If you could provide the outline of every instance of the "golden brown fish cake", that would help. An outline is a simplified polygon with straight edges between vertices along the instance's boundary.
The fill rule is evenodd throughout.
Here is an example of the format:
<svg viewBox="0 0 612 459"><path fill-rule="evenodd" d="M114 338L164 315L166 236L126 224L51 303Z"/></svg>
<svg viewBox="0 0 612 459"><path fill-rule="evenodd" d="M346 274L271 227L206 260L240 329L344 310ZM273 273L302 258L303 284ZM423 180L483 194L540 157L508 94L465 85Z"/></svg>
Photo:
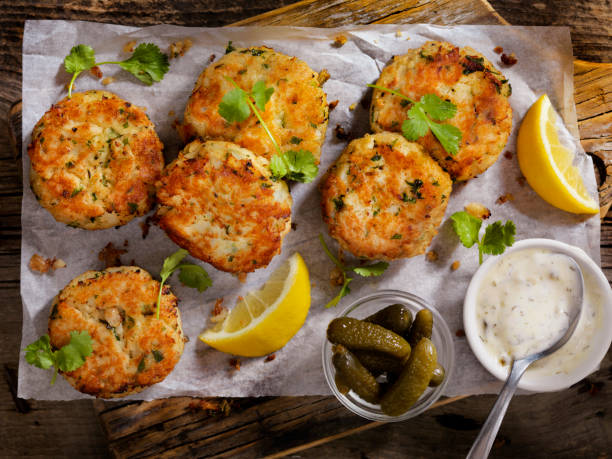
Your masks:
<svg viewBox="0 0 612 459"><path fill-rule="evenodd" d="M147 214L154 201L154 185L163 168L163 146L155 131L154 126L142 109L131 104L111 93L103 91L89 91L75 94L53 105L35 125L28 151L31 162L30 179L31 187L40 204L48 210L57 221L76 227L92 230L103 229L127 223L135 217Z"/></svg>
<svg viewBox="0 0 612 459"><path fill-rule="evenodd" d="M218 107L224 95L235 88L227 78L232 78L240 88L249 91L257 81L265 81L267 87L273 87L274 91L262 114L263 119L283 151L302 149L312 152L317 162L319 161L328 121L328 107L325 93L318 82L318 74L300 59L282 54L266 47L239 48L227 54L204 70L199 77L185 110L182 134L185 142L199 136L206 139L230 141L268 159L277 152L261 124L253 114L243 122L228 123L218 112Z"/></svg>
<svg viewBox="0 0 612 459"><path fill-rule="evenodd" d="M88 271L72 280L53 300L49 321L49 336L52 347L58 349L69 343L71 331L87 331L92 338L93 352L85 359L85 363L75 371L62 373L73 387L81 392L103 398L121 397L141 391L163 380L172 370L182 355L185 339L183 333L177 299L166 284L163 288L159 321L156 317L156 304L160 284L141 268L132 266L124 266L100 271Z"/></svg>
<svg viewBox="0 0 612 459"><path fill-rule="evenodd" d="M282 181L272 181L267 160L233 143L220 141L204 141L196 140L189 144L165 170L157 186L157 198L159 205L155 218L158 224L176 244L189 251L191 255L209 263L220 270L236 273L247 273L267 265L276 254L280 253L282 240L291 227L291 210L292 200L286 184Z"/></svg>
<svg viewBox="0 0 612 459"><path fill-rule="evenodd" d="M508 100L511 93L510 85L502 74L483 56L469 47L459 48L444 42L428 42L420 48L410 50L404 55L394 57L393 62L384 68L376 84L398 91L414 100L418 100L425 94L432 93L458 106L454 118L444 122L458 127L463 134L458 153L454 156L447 153L431 132L417 140L455 180L468 180L483 172L495 162L506 143L512 127L512 110ZM408 107L405 100L391 94L375 89L373 93L370 117L372 131L393 131L400 132L402 123L407 117Z"/></svg>
<svg viewBox="0 0 612 459"><path fill-rule="evenodd" d="M451 178L417 143L409 142L400 134L384 132L363 137L352 141L328 171L321 185L323 219L327 223L330 235L336 239L342 248L361 258L389 260L423 254L436 233L444 214L452 186Z"/></svg>

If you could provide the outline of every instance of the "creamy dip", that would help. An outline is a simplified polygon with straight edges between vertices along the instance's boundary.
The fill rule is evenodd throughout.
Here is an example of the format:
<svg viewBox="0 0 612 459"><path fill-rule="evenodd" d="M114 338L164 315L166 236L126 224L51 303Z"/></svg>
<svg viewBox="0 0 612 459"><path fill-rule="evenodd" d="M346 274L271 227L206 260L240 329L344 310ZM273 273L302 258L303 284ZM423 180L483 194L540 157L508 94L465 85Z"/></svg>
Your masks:
<svg viewBox="0 0 612 459"><path fill-rule="evenodd" d="M580 280L573 264L566 256L544 249L526 249L509 253L497 261L482 280L476 302L476 316L479 336L487 349L502 365L508 368L513 360L547 349L565 333L578 304L577 298L580 291ZM569 372L579 363L590 348L590 340L602 322L602 299L594 280L583 272L585 285L583 310L577 327L572 337L563 347L551 355L531 365L527 371L550 375Z"/></svg>

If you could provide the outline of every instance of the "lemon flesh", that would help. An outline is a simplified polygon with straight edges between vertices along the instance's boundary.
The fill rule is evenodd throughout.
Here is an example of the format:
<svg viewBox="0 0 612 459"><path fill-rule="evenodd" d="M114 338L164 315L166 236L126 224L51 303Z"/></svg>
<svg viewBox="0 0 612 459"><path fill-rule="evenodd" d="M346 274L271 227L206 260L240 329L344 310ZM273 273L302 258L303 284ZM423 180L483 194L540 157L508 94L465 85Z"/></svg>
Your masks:
<svg viewBox="0 0 612 459"><path fill-rule="evenodd" d="M554 110L547 95L543 94L531 107L523 120L519 130L517 141L517 153L520 169L530 185L545 201L558 208L568 212L580 214L594 214L599 212L598 204L588 193L578 169L573 165L574 153L563 146L560 141L555 124L558 116Z"/></svg>
<svg viewBox="0 0 612 459"><path fill-rule="evenodd" d="M310 307L310 286L308 269L299 253L295 253L272 273L260 290L247 293L229 313L225 320L214 327L203 332L199 337L203 342L220 351L240 356L251 357L267 355L280 349L297 333L304 323Z"/></svg>

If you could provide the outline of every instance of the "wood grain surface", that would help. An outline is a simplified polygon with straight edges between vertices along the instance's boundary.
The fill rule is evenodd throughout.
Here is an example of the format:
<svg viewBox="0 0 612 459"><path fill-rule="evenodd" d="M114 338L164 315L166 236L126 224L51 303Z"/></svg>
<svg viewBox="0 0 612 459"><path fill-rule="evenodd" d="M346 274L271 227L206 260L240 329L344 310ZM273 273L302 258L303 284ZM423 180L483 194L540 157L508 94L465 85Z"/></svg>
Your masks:
<svg viewBox="0 0 612 459"><path fill-rule="evenodd" d="M307 457L393 457L397 456L458 457L466 453L493 402L493 396L472 397L436 408L412 420L396 424L379 425L351 415L331 397L290 397L229 400L217 409L210 409L222 401L179 398L146 403L68 402L42 402L17 400L14 395L21 322L21 303L18 294L21 184L9 134L0 136L0 288L5 297L0 312L0 328L4 345L0 350L4 376L0 386L0 457L14 457L26 455L53 457L135 457L152 456L167 457L260 457L267 454ZM565 392L520 397L514 400L493 452L493 457L610 457L612 425L610 421L612 368L609 354L598 373ZM251 1L239 0L198 2L176 1L101 1L77 0L70 2L0 2L0 80L0 111L6 113L21 94L21 42L24 18L53 18L92 20L144 26L162 22L198 26L224 25L262 12L259 21L278 21L264 10L294 3L289 1ZM344 21L358 23L408 21L413 13L423 22L452 23L470 22L470 14L461 12L460 4L472 3L475 22L492 23L499 20L482 1L384 1L378 2L356 1L298 1L292 14L296 24L317 9L319 20L335 26ZM566 7L558 12L554 0L528 3L509 0L493 2L513 24L571 25L576 57L611 60L609 23L612 18L609 1L556 2ZM601 173L610 167L612 99L609 68L578 62L575 69L576 101L582 140L586 150L597 156ZM612 217L602 220L602 266L612 280ZM359 13L352 21L341 5L351 4ZM7 123L1 120L0 132L9 132ZM19 107L14 107L12 121L18 120ZM102 431L93 411L100 413ZM602 190L609 198L610 184ZM595 12L599 15L589 17L585 11ZM427 18L426 8L433 7Z"/></svg>

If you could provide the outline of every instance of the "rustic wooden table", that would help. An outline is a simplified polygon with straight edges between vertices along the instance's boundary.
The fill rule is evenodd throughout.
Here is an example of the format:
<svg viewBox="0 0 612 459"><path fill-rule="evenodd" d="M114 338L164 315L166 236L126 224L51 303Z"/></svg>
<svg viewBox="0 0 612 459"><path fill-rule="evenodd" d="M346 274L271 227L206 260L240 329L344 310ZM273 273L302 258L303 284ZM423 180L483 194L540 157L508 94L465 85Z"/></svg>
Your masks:
<svg viewBox="0 0 612 459"><path fill-rule="evenodd" d="M348 416L335 400L326 397L268 398L254 403L248 400L232 401L234 413L227 418L211 415L196 402L187 418L182 404L165 401L150 405L117 406L94 404L90 401L66 402L41 402L20 400L15 397L21 323L21 302L19 296L19 270L21 183L5 118L0 118L0 290L4 300L0 309L0 360L4 377L0 379L0 457L36 456L41 457L104 457L122 453L163 454L156 446L166 440L168 429L176 428L168 414L169 409L181 410L181 438L176 439L177 448L166 451L165 455L242 455L250 457L279 452L310 442L312 447L295 454L310 457L386 457L391 456L460 457L466 453L493 402L493 396L472 397L433 409L410 421L393 425L373 426L354 416ZM238 21L291 3L295 0L213 0L205 2L134 0L77 0L70 2L1 0L0 5L0 113L7 113L12 104L21 98L21 43L24 19L77 19L135 25L170 23L192 26L218 26ZM513 401L493 451L493 457L541 456L582 457L608 457L611 453L612 371L609 355L600 371L586 380L563 392L519 397ZM571 26L575 57L595 62L612 62L612 8L609 0L541 0L532 3L519 0L495 0L490 3L502 17L512 24ZM605 150L612 150L612 114L598 111L605 132L589 132L587 107L580 127L586 143L608 139ZM602 264L608 277L612 279L612 220L608 215L602 226ZM594 99L577 93L591 104L610 105L610 87ZM405 1L413 9L434 2L442 13L452 2ZM577 73L576 78L601 78L601 74L585 73ZM138 443L140 450L130 450L128 443ZM111 437L118 432L122 433L124 441ZM356 435L343 436L342 432L361 432ZM132 420L127 424L124 414L129 412ZM141 445L147 442L151 445L148 450ZM100 415L106 430L100 427Z"/></svg>

